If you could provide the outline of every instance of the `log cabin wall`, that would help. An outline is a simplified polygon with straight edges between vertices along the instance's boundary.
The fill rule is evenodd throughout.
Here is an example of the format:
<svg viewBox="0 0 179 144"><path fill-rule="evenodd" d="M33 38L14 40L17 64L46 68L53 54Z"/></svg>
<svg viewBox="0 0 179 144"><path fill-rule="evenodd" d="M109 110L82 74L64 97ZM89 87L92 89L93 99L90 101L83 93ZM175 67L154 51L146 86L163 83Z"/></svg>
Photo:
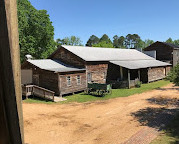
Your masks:
<svg viewBox="0 0 179 144"><path fill-rule="evenodd" d="M166 74L166 72L165 67L158 67L154 68L149 68L148 71L148 82L150 82L158 80L165 78Z"/></svg>
<svg viewBox="0 0 179 144"><path fill-rule="evenodd" d="M59 60L64 63L70 65L81 68L84 68L85 67L85 63L84 60L83 60L74 54L70 52L62 47L56 52L56 53L49 57L52 59L56 59Z"/></svg>
<svg viewBox="0 0 179 144"><path fill-rule="evenodd" d="M85 90L87 88L86 75L85 71L80 71L82 72L66 73L59 73L59 77L58 82L59 80L59 85L60 95L62 95L76 92ZM67 78L70 77L70 85L68 85L68 83ZM80 78L80 83L78 83L77 79L78 75Z"/></svg>
<svg viewBox="0 0 179 144"><path fill-rule="evenodd" d="M86 68L87 78L88 80L88 75L90 72L91 76L91 81L97 83L106 83L106 79L108 67L108 62L87 62L86 64Z"/></svg>

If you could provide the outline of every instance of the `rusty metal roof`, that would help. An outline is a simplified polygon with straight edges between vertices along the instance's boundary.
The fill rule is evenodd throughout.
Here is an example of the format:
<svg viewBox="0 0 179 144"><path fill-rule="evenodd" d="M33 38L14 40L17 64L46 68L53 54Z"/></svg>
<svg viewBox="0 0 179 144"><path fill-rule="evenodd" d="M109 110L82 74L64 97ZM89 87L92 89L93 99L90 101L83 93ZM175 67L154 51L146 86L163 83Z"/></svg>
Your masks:
<svg viewBox="0 0 179 144"><path fill-rule="evenodd" d="M43 59L39 60L28 60L26 61L37 67L41 69L46 70L57 72L64 72L77 71L81 71L86 69L84 69L76 68L72 66L67 65L61 62L56 60L46 59Z"/></svg>

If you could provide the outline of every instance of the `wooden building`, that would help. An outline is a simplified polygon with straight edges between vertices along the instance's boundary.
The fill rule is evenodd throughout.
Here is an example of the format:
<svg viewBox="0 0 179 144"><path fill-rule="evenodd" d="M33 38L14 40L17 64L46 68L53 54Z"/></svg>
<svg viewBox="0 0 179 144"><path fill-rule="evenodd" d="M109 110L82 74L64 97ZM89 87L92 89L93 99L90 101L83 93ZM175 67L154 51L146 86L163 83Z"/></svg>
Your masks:
<svg viewBox="0 0 179 144"><path fill-rule="evenodd" d="M27 60L22 66L22 70L31 70L32 76L32 83L35 85L54 91L56 95L60 95L61 96L65 94L72 93L84 90L86 87L86 76L85 69L83 68L78 68L71 66L65 64L57 60L45 59L41 60Z"/></svg>
<svg viewBox="0 0 179 144"><path fill-rule="evenodd" d="M174 57L173 54L174 49L179 49L179 46L173 44L162 42L157 41L157 42L154 43L144 49L144 51L156 51L156 59L164 62L169 62L167 63L173 64Z"/></svg>
<svg viewBox="0 0 179 144"><path fill-rule="evenodd" d="M139 81L146 83L158 80L164 78L170 69L170 64L156 60L134 49L122 49L100 48L89 47L75 46L63 46L65 45L59 47L56 51L49 56L48 59L40 60L27 60L22 66L22 70L32 70L32 75L33 84L46 88L53 91L58 95L62 95L79 91L86 89L88 83L92 82L97 83L107 83L113 84L113 88L130 87L128 88L135 86L136 82Z"/></svg>
<svg viewBox="0 0 179 144"><path fill-rule="evenodd" d="M179 48L175 48L173 51L173 66L176 66L179 62Z"/></svg>
<svg viewBox="0 0 179 144"><path fill-rule="evenodd" d="M115 84L117 83L120 85L117 87L129 87L134 86L137 79L145 83L155 81L161 79L163 79L170 70L170 64L156 60L155 59L144 54L134 49L122 49L100 48L89 47L75 46L67 46L63 45L58 48L53 54L49 56L49 59L54 59L59 60L67 64L86 69L87 82L104 83L111 83Z"/></svg>

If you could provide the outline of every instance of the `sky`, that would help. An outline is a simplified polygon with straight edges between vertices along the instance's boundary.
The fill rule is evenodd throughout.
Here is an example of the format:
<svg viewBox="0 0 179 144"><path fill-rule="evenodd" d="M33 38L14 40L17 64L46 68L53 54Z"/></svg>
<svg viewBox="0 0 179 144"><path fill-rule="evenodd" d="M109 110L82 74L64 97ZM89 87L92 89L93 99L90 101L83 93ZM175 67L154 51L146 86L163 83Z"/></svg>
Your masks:
<svg viewBox="0 0 179 144"><path fill-rule="evenodd" d="M82 41L84 45L91 35L95 35L100 37L104 34L106 34L112 39L114 35L125 36L130 33L131 34L137 33L143 40L147 39L151 39L155 41L165 41L170 37L173 39L179 39L179 0L30 0L31 4L38 10L45 9L48 13L54 27L54 32L55 34L54 39L68 37L73 35L78 36Z"/></svg>

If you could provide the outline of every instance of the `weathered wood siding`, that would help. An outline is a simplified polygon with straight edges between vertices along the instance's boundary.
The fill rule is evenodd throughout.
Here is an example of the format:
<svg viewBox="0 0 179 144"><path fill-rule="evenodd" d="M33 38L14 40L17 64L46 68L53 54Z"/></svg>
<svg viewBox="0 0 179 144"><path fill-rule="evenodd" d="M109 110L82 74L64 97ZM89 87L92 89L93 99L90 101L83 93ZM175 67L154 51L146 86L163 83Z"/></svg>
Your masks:
<svg viewBox="0 0 179 144"><path fill-rule="evenodd" d="M57 59L63 62L63 63L77 67L83 67L81 68L85 67L85 62L80 58L67 50L62 47L51 57L49 58L53 59Z"/></svg>
<svg viewBox="0 0 179 144"><path fill-rule="evenodd" d="M179 62L179 49L174 49L173 52L173 66L176 66Z"/></svg>
<svg viewBox="0 0 179 144"><path fill-rule="evenodd" d="M69 73L61 74L63 73L59 74L59 80L58 78L59 84L60 95L68 94L69 93L73 93L79 91L85 90L87 86L86 78L86 74L85 71L81 72ZM67 84L67 77L70 76L71 80L71 84L69 87ZM77 76L80 76L81 83L79 85L77 82Z"/></svg>
<svg viewBox="0 0 179 144"><path fill-rule="evenodd" d="M171 66L167 66L166 69L166 75L170 72L171 68Z"/></svg>
<svg viewBox="0 0 179 144"><path fill-rule="evenodd" d="M59 95L58 80L58 74L53 72L41 70L39 74L39 86L50 90L54 91L56 95Z"/></svg>
<svg viewBox="0 0 179 144"><path fill-rule="evenodd" d="M148 71L148 82L150 82L165 78L166 74L166 72L165 67L157 67L155 68L149 68Z"/></svg>
<svg viewBox="0 0 179 144"><path fill-rule="evenodd" d="M24 64L22 68L23 69L31 69L33 74L32 78L33 84L34 84L38 86L42 87L55 92L55 95L59 95L58 79L58 74L51 71L42 70L38 68L27 62L27 63Z"/></svg>
<svg viewBox="0 0 179 144"><path fill-rule="evenodd" d="M151 51L156 50L156 58L157 60L166 61L170 61L172 64L173 58L173 54L172 56L173 48L160 42L157 42L144 49L146 51Z"/></svg>
<svg viewBox="0 0 179 144"><path fill-rule="evenodd" d="M106 83L106 78L108 67L108 63L92 62L88 62L86 65L86 72L88 76L88 73L91 73L92 77L92 82L99 83Z"/></svg>

